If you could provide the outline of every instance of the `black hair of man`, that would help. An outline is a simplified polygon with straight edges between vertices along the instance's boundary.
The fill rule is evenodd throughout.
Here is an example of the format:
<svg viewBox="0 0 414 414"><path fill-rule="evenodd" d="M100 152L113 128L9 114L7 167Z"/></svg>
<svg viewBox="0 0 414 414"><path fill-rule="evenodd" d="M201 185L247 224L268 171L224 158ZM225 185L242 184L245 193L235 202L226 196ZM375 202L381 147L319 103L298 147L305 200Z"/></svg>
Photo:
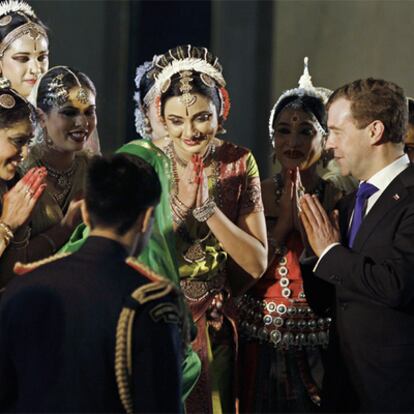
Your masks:
<svg viewBox="0 0 414 414"><path fill-rule="evenodd" d="M124 235L136 221L139 215L146 211L150 207L157 205L161 194L161 185L157 175L153 168L145 161L136 157L132 160L127 154L116 154L109 158L105 158L97 156L91 160L85 179L85 200L90 219L90 223L92 230L96 227L112 228L120 235Z"/></svg>

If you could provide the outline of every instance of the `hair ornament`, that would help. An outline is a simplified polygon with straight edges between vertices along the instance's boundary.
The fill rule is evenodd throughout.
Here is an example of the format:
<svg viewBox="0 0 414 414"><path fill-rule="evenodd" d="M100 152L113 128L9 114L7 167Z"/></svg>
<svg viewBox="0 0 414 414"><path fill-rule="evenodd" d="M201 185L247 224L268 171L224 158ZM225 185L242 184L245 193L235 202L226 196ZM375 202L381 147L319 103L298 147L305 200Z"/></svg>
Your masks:
<svg viewBox="0 0 414 414"><path fill-rule="evenodd" d="M192 72L190 71L182 71L184 72L180 72L180 85L179 89L182 94L179 99L183 104L187 107L191 106L196 102L197 98L196 96L191 94L192 88L191 82L193 81Z"/></svg>
<svg viewBox="0 0 414 414"><path fill-rule="evenodd" d="M78 90L77 94L76 95L76 99L81 103L85 105L88 104L89 100L89 91L81 86Z"/></svg>
<svg viewBox="0 0 414 414"><path fill-rule="evenodd" d="M5 51L13 41L24 35L29 35L33 40L37 40L41 35L48 39L47 33L42 26L30 20L29 18L36 18L36 15L30 5L22 1L11 0L7 0L0 3L0 26L3 27L12 22L12 18L11 13L17 13L25 17L28 22L17 27L9 32L4 38L0 44L0 57L3 57Z"/></svg>
<svg viewBox="0 0 414 414"><path fill-rule="evenodd" d="M2 77L0 77L0 89L11 88L11 83L9 79Z"/></svg>
<svg viewBox="0 0 414 414"><path fill-rule="evenodd" d="M320 87L315 87L312 82L310 74L308 65L309 61L308 57L304 57L304 70L299 80L297 88L287 90L280 96L274 105L270 113L268 128L269 128L269 137L273 147L274 145L274 127L273 127L275 115L278 111L280 103L287 97L297 95L298 97L302 97L306 95L319 99L324 103L325 105L329 97L332 92L329 89ZM324 135L327 134L325 130L313 114L312 114L316 121L316 125L319 131Z"/></svg>
<svg viewBox="0 0 414 414"><path fill-rule="evenodd" d="M68 98L68 93L64 85L63 80L64 74L60 73L51 80L48 85L48 91L47 96L50 102L56 103L60 105L64 104Z"/></svg>
<svg viewBox="0 0 414 414"><path fill-rule="evenodd" d="M164 83L161 86L160 92L164 94L165 93L166 93L169 88L171 84L171 78L167 78L169 79L166 79Z"/></svg>
<svg viewBox="0 0 414 414"><path fill-rule="evenodd" d="M159 60L157 61L156 66L161 69L158 74L155 74L155 83L154 85L157 91L162 93L162 88L169 79L171 83L171 79L175 74L186 71L193 71L205 74L216 81L219 86L225 87L226 83L222 74L219 70L209 63L202 59L189 57L178 60L174 60L165 66L161 66Z"/></svg>
<svg viewBox="0 0 414 414"><path fill-rule="evenodd" d="M153 61L147 61L141 65L136 68L136 72L135 81L136 91L133 98L136 104L134 113L135 121L135 128L138 134L143 138L147 139L147 130L148 128L144 112L143 103L147 104L145 101L146 98L152 101L154 97L151 98L148 96L153 88L150 89L144 97L141 97L141 81L143 77L148 75L148 74L153 68Z"/></svg>
<svg viewBox="0 0 414 414"><path fill-rule="evenodd" d="M6 93L4 93L0 95L0 106L3 108L8 109L12 109L16 104L15 98L10 94Z"/></svg>
<svg viewBox="0 0 414 414"><path fill-rule="evenodd" d="M12 16L10 15L6 15L0 18L0 26L3 27L8 25L12 20Z"/></svg>
<svg viewBox="0 0 414 414"><path fill-rule="evenodd" d="M9 46L17 39L25 35L29 35L33 40L37 40L41 35L47 39L48 39L47 33L46 33L45 29L38 24L31 21L30 21L16 28L10 32L5 36L3 40L0 44L0 58L3 57L4 53Z"/></svg>
<svg viewBox="0 0 414 414"><path fill-rule="evenodd" d="M43 98L47 105L56 105L60 106L67 102L69 98L69 92L65 86L63 81L65 74L61 71L48 83L46 96ZM76 99L83 104L88 104L90 93L88 89L84 88L75 73L66 66L55 66L46 73L56 69L61 69L69 74L74 78L79 89L77 90ZM38 80L30 95L29 100L32 104L36 105L38 88L41 81L44 75L38 79Z"/></svg>
<svg viewBox="0 0 414 414"><path fill-rule="evenodd" d="M218 89L220 90L219 91L221 102L221 107L220 116L223 120L227 120L230 111L231 105L229 94L226 88L222 87Z"/></svg>
<svg viewBox="0 0 414 414"><path fill-rule="evenodd" d="M200 76L201 81L206 85L206 86L211 88L215 86L215 82L214 81L211 77L204 73L201 73Z"/></svg>
<svg viewBox="0 0 414 414"><path fill-rule="evenodd" d="M17 13L24 14L31 17L36 17L36 15L34 11L30 5L23 1L10 0L6 0L0 3L0 17L3 16L7 15L11 13Z"/></svg>

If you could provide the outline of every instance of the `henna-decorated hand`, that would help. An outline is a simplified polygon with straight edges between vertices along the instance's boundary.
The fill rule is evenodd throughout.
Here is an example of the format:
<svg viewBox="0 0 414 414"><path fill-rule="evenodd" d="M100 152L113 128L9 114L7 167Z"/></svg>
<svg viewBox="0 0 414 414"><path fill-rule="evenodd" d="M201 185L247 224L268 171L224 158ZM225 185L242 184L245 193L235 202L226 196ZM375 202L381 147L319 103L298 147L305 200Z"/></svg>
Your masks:
<svg viewBox="0 0 414 414"><path fill-rule="evenodd" d="M14 231L23 225L29 220L35 206L46 187L45 181L47 174L46 169L43 167L30 169L22 179L10 190L3 196L3 208L0 220L7 224Z"/></svg>

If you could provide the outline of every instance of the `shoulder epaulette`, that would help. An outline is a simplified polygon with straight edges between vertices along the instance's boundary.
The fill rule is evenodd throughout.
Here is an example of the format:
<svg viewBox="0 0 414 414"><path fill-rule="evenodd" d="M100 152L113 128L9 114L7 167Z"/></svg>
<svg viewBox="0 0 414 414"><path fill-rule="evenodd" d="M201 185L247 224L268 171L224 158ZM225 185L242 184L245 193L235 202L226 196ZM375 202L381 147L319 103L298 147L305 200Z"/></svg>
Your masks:
<svg viewBox="0 0 414 414"><path fill-rule="evenodd" d="M14 272L18 275L23 275L32 271L44 265L61 259L70 255L71 253L67 252L65 253L58 253L43 259L33 262L29 263L25 263L17 262L14 266Z"/></svg>
<svg viewBox="0 0 414 414"><path fill-rule="evenodd" d="M161 281L168 281L166 278L156 273L149 268L144 264L133 257L129 257L126 259L126 263L135 270L137 271L152 282Z"/></svg>
<svg viewBox="0 0 414 414"><path fill-rule="evenodd" d="M131 297L135 300L141 305L153 300L155 300L165 296L171 292L176 290L176 286L170 281L164 277L157 274L142 263L136 259L132 257L128 257L125 262L132 268L148 279L150 283L145 284L137 289L132 293Z"/></svg>
<svg viewBox="0 0 414 414"><path fill-rule="evenodd" d="M116 335L115 358L115 372L119 395L125 410L128 414L134 413L133 406L132 391L130 387L132 371L132 330L135 313L137 309L136 303L142 305L148 302L164 297L171 292L177 289L175 285L167 279L157 274L133 257L128 257L125 263L146 278L149 282L136 289L131 295L128 302L123 308L118 319ZM178 323L180 320L180 314L175 304L167 302L154 307L150 312L150 316L154 322L163 321L170 323Z"/></svg>

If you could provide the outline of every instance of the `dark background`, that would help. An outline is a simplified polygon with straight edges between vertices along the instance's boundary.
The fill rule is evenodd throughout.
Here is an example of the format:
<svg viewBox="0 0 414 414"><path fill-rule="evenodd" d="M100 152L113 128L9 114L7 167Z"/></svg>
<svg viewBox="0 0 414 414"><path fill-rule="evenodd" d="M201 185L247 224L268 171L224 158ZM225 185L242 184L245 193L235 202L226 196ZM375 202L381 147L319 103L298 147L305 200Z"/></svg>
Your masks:
<svg viewBox="0 0 414 414"><path fill-rule="evenodd" d="M270 107L269 85L271 56L272 14L273 3L269 1L172 1L125 0L121 1L85 0L28 0L38 15L50 29L50 65L64 65L73 66L89 75L96 85L98 93L98 129L104 154L114 150L125 142L137 138L134 126L134 104L133 100L135 69L141 63L180 44L190 44L207 47L220 58L232 103L229 120L225 126L228 132L224 138L252 149L259 163L262 174L266 173L270 150L267 137L267 120Z"/></svg>
<svg viewBox="0 0 414 414"><path fill-rule="evenodd" d="M177 45L188 43L207 47L220 58L232 103L230 116L225 126L228 132L224 138L252 149L260 168L261 176L266 177L270 172L271 149L269 144L267 123L271 106L283 90L295 87L302 72L304 55L309 57L311 75L315 85L333 89L353 80L370 76L384 78L400 84L409 96L414 96L414 55L412 51L412 27L414 20L414 0L191 0L186 1L136 0L28 0L39 16L51 29L50 57L51 65L61 64L74 66L88 74L96 84L98 92L99 133L104 152L109 153L127 141L137 138L134 128L133 103L135 68L144 61Z"/></svg>

